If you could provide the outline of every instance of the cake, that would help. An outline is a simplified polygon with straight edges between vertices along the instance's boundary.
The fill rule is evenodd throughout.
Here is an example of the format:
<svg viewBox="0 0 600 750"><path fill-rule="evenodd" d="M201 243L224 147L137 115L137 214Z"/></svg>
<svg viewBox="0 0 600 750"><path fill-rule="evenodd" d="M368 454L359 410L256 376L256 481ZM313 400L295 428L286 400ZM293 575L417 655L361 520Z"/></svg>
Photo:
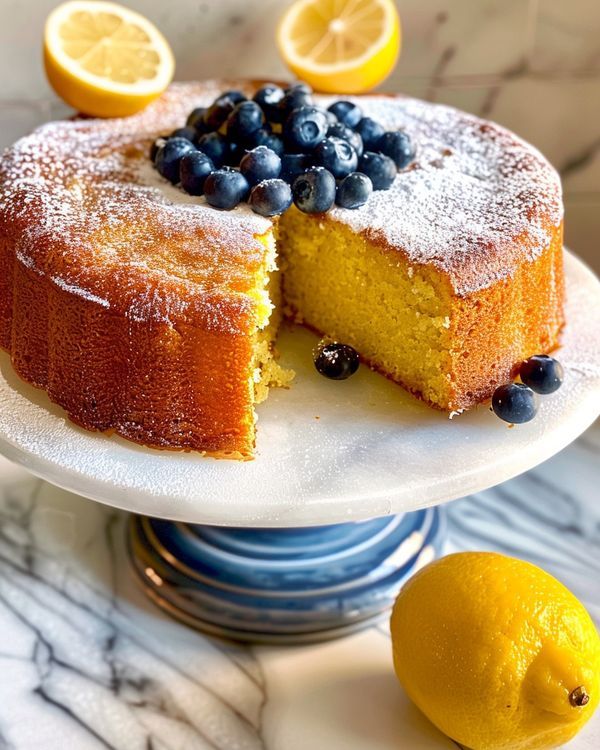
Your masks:
<svg viewBox="0 0 600 750"><path fill-rule="evenodd" d="M356 348L365 362L436 408L450 412L467 409L490 398L496 386L509 380L520 360L556 347L563 322L562 204L559 176L538 151L502 127L448 107L403 97L365 96L357 98L363 111L390 129L404 128L417 148L416 158L387 191L374 192L364 207L354 210L335 208L325 214L307 215L292 207L278 219L265 219L244 206L221 212L171 186L156 173L147 157L150 144L159 135L181 126L192 108L210 103L230 82L173 84L160 99L136 116L112 120L78 119L45 124L4 152L0 162L0 340L20 378L44 390L80 427L115 433L149 447L199 450L214 456L251 458L255 443L255 403L288 377L273 360L273 343L282 314ZM316 97L318 103L327 104L332 98Z"/></svg>

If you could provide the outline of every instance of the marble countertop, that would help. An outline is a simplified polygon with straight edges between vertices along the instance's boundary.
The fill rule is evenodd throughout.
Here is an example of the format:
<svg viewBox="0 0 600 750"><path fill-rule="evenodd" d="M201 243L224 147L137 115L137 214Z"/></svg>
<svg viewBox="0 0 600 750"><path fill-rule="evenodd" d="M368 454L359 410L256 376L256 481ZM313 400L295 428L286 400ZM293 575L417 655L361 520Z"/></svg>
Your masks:
<svg viewBox="0 0 600 750"><path fill-rule="evenodd" d="M385 623L344 639L311 647L244 647L209 639L170 621L147 600L134 579L125 551L125 514L59 490L0 459L0 750L113 750L306 750L379 750L455 748L408 701L393 677L389 635ZM517 479L447 506L449 533L447 549L495 549L537 562L572 588L600 624L600 428L598 424L556 457ZM587 750L600 746L600 712L569 748Z"/></svg>

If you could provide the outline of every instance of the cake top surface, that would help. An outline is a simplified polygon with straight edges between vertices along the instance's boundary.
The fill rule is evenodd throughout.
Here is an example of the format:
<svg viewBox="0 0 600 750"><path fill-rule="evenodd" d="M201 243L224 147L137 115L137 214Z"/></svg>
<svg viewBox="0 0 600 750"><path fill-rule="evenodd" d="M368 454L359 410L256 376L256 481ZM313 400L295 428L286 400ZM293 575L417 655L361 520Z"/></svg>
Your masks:
<svg viewBox="0 0 600 750"><path fill-rule="evenodd" d="M148 149L153 138L184 124L187 114L196 106L209 104L222 90L240 82L214 82L173 84L158 101L133 118L107 120L84 119L47 123L5 151L0 162L0 231L15 236L19 260L34 270L50 275L55 283L107 307L114 306L117 295L131 316L166 319L200 304L211 325L236 327L229 312L248 313L254 303L247 294L254 272L264 258L265 248L259 239L272 225L244 205L228 213L209 207L203 198L191 197L163 180L149 164ZM416 160L398 175L390 190L374 192L365 206L354 210L334 208L328 216L404 255L411 264L430 264L447 273L455 292L461 296L487 287L508 275L524 260L533 260L549 245L553 231L563 219L559 176L536 149L501 127L449 107L402 97L365 96L357 98L363 111L389 129L405 129L416 146ZM316 96L317 103L327 106L335 97ZM134 282L142 270L145 279L142 288Z"/></svg>

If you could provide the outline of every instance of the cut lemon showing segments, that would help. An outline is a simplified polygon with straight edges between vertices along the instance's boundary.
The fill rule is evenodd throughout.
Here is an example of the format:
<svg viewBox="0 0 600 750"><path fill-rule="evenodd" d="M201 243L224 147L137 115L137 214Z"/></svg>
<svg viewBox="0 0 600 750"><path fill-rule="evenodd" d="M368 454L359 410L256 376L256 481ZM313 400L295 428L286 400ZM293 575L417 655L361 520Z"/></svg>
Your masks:
<svg viewBox="0 0 600 750"><path fill-rule="evenodd" d="M286 63L297 77L307 82L316 90L328 93L360 93L370 90L382 82L392 71L399 55L401 34L399 16L393 0L297 0L286 12L278 26L277 39L280 52Z"/></svg>
<svg viewBox="0 0 600 750"><path fill-rule="evenodd" d="M152 23L139 14L115 3L96 0L74 0L64 3L52 11L46 22L44 36L44 63L49 82L59 96L72 107L85 114L101 117L114 117L131 115L141 110L160 95L171 81L174 73L174 58L168 42Z"/></svg>

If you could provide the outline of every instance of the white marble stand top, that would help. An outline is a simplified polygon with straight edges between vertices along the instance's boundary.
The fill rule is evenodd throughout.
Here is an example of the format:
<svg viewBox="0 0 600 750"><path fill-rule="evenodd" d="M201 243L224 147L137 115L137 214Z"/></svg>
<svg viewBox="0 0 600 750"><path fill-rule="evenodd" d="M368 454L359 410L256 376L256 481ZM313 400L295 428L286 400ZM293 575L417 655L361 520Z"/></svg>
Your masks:
<svg viewBox="0 0 600 750"><path fill-rule="evenodd" d="M313 750L452 750L456 746L436 730L409 702L393 677L389 636L385 624L347 638L316 646L283 648L234 646L199 635L166 618L146 598L134 580L124 549L126 514L83 499L31 477L24 470L0 459L0 748L6 750ZM502 485L448 505L449 529L448 549L494 549L529 559L556 575L580 597L600 625L600 461L600 427L593 428L571 446L536 469ZM600 711L581 735L568 746L574 750L596 750L600 745Z"/></svg>
<svg viewBox="0 0 600 750"><path fill-rule="evenodd" d="M72 491L138 513L198 523L240 526L302 526L342 522L406 511L450 500L494 485L528 470L563 448L588 427L600 413L600 281L574 255L564 253L567 285L566 324L557 356L565 368L565 383L555 394L542 398L539 414L530 423L509 428L484 405L452 419L427 406L364 366L352 379L341 383L327 380L315 372L311 357L317 338L301 329L285 332L278 343L285 361L298 372L290 391L275 390L260 408L256 459L250 462L216 460L192 454L148 450L116 438L84 431L65 419L64 412L51 404L44 393L22 383L14 373L7 355L0 355L0 452L38 475Z"/></svg>

